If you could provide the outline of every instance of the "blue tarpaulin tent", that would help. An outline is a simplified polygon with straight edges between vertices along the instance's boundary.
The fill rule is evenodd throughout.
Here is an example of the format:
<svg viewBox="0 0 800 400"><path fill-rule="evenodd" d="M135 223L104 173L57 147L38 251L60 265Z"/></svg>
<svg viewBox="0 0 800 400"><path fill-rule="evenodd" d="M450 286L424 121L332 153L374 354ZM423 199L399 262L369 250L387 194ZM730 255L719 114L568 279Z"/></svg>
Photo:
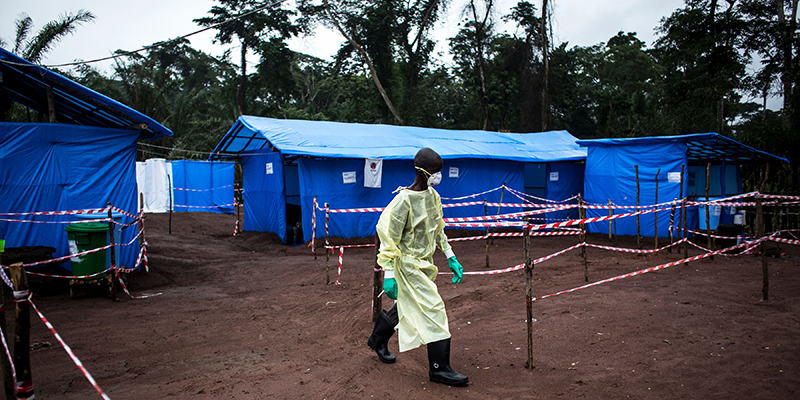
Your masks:
<svg viewBox="0 0 800 400"><path fill-rule="evenodd" d="M698 195L705 196L705 168L711 162L716 168L711 177L711 186L718 188L717 192L711 191L709 197L742 193L740 180L731 179L730 175L737 176L739 164L766 161L789 162L784 159L752 148L716 133L618 139L578 140L578 144L588 148L585 173L585 200L590 204L606 205L609 199L618 206L635 206L637 193L637 166L639 182L639 205L655 205L657 178L658 184L658 204L680 198L681 193L685 196ZM616 219L616 235L637 235L635 218ZM640 231L643 236L655 237L655 213L640 215ZM659 212L658 221L659 236L666 236L669 225L669 212ZM591 232L608 232L608 222L597 222L586 227ZM697 227L697 208L688 210L689 228ZM607 215L607 210L589 209L586 217L596 217ZM689 179L689 172L702 170L702 181ZM696 189L701 187L703 192L698 193ZM680 218L681 213L676 213L676 218ZM682 181L684 186L682 192L680 186ZM684 175L681 179L682 166Z"/></svg>
<svg viewBox="0 0 800 400"><path fill-rule="evenodd" d="M137 213L135 166L136 143L138 139L152 139L172 135L171 131L144 115L47 69L32 64L0 48L0 72L4 80L0 88L0 99L16 102L63 123L0 123L0 213L22 213L104 208L107 203L133 214ZM0 217L0 239L5 238L7 247L48 246L56 248L55 257L69 254L65 224L49 223L26 223L7 221L11 219L24 219L49 222L79 220L74 216L24 216ZM123 247L118 265L132 267L138 253L138 243ZM135 235L135 229L125 229L119 242L128 243ZM0 108L4 111L10 103L1 103ZM121 223L131 222L131 218L123 217Z"/></svg>
<svg viewBox="0 0 800 400"><path fill-rule="evenodd" d="M583 161L586 153L575 144L575 138L565 131L523 134L480 131L447 130L413 127L274 119L249 116L241 116L211 154L210 159L240 159L242 163L245 207L244 230L275 232L286 242L288 231L299 222L303 226L303 241L311 240L311 211L315 195L320 206L329 203L332 209L383 207L391 200L396 187L409 185L414 181L413 157L420 148L431 147L444 158L443 182L436 188L444 198L455 198L499 187L504 183L509 187L524 192L525 163L546 163ZM364 237L373 235L378 213L354 213L345 215L339 214L331 218L329 235L341 237ZM471 208L450 208L445 210L446 217L484 214L483 205ZM474 200L499 201L502 191L497 190ZM372 173L370 168L378 168L380 172L380 187L374 187L372 178L365 180ZM317 221L317 237L324 235L323 221Z"/></svg>

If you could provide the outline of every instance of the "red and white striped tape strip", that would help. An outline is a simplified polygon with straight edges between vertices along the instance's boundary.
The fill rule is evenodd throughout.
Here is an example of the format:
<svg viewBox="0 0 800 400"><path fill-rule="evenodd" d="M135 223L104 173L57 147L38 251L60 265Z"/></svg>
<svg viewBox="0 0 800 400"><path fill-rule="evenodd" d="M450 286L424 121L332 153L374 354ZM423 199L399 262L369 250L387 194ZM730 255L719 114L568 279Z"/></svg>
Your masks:
<svg viewBox="0 0 800 400"><path fill-rule="evenodd" d="M208 206L204 206L186 205L182 205L174 204L173 207L197 208L204 209L218 208L220 207L233 206L236 204L234 203L230 203L228 204L218 205Z"/></svg>
<svg viewBox="0 0 800 400"><path fill-rule="evenodd" d="M776 242L791 244L796 245L800 245L800 240L795 240L780 238L773 237L773 238L769 239Z"/></svg>
<svg viewBox="0 0 800 400"><path fill-rule="evenodd" d="M353 245L341 245L331 246L327 246L325 247L329 249L346 248L358 248L369 247L373 247L376 245L374 244L357 244Z"/></svg>
<svg viewBox="0 0 800 400"><path fill-rule="evenodd" d="M0 218L0 221L9 222L27 223L42 224L77 224L86 223L105 222L109 222L109 218L103 218L88 220L64 221L42 221L28 220L6 219Z"/></svg>
<svg viewBox="0 0 800 400"><path fill-rule="evenodd" d="M460 197L452 198L443 197L440 199L444 200L448 200L455 201L473 198L486 194L502 189L505 186L500 186L493 189L488 190L483 192L469 195Z"/></svg>
<svg viewBox="0 0 800 400"><path fill-rule="evenodd" d="M182 191L198 192L202 192L211 191L235 186L232 184L230 185L226 185L224 186L207 189L198 189L178 188L173 188L173 190Z"/></svg>
<svg viewBox="0 0 800 400"><path fill-rule="evenodd" d="M76 365L95 389L102 397L103 399L110 400L110 399L100 387L89 372L82 363L75 355L71 349L56 331L52 325L38 309L29 296L27 299L28 302L35 311L39 317L53 334Z"/></svg>
<svg viewBox="0 0 800 400"><path fill-rule="evenodd" d="M655 253L666 249L670 247L675 246L682 243L688 239L684 238L682 239L657 249L642 250L640 249L631 249L599 245L587 243L585 245L588 247L597 248L606 250L622 252L626 253L645 254Z"/></svg>
<svg viewBox="0 0 800 400"><path fill-rule="evenodd" d="M543 299L577 291L583 289L609 282L619 280L630 277L671 267L672 266L697 260L708 257L739 248L745 247L748 243L743 243L741 244L724 249L688 258L681 260L660 265L629 273L598 281L574 288L542 296L535 297L530 300L533 302ZM758 240L758 242L768 239L766 237Z"/></svg>
<svg viewBox="0 0 800 400"><path fill-rule="evenodd" d="M800 200L800 196L780 195L761 194L762 199L763 198L772 199L793 200Z"/></svg>
<svg viewBox="0 0 800 400"><path fill-rule="evenodd" d="M579 220L572 220L547 224L535 224L529 225L524 229L533 229L537 230L542 229L548 229L587 223L599 222L609 220L633 216L649 213L666 211L670 211L670 209L656 209L652 210L638 211L637 212L625 214L619 214L611 216L606 216L590 218Z"/></svg>
<svg viewBox="0 0 800 400"><path fill-rule="evenodd" d="M568 202L572 200L577 198L577 196L573 196L567 199L561 200L554 200L546 199L534 196L514 189L506 186L506 189L517 197L527 201L525 198L528 198L540 201L548 202L553 203L559 203Z"/></svg>
<svg viewBox="0 0 800 400"><path fill-rule="evenodd" d="M484 227L482 228L490 227L515 227L524 226L527 224L521 221L517 222L511 221L500 221L496 222L487 222L483 223L473 222L468 223L466 222L462 223L456 222L447 223L446 226L457 227Z"/></svg>
<svg viewBox="0 0 800 400"><path fill-rule="evenodd" d="M442 204L442 207L445 208L459 207L477 205L482 205L486 202L481 201L477 201L475 202L454 203L446 204Z"/></svg>
<svg viewBox="0 0 800 400"><path fill-rule="evenodd" d="M136 296L132 295L125 284L125 283L121 276L120 276L118 272L116 275L119 282L123 290L130 298L135 299L143 299L158 296L162 294L161 292L152 294L146 294L138 296Z"/></svg>
<svg viewBox="0 0 800 400"><path fill-rule="evenodd" d="M462 217L446 218L442 219L447 223L454 222L469 222L490 220L503 219L511 219L526 216L548 213L549 212L558 211L575 207L576 206L560 206L547 209L504 214L469 217Z"/></svg>
<svg viewBox="0 0 800 400"><path fill-rule="evenodd" d="M35 212L8 213L0 213L0 215L12 216L33 215L67 215L84 214L88 214L106 212L108 208L101 208L99 209L87 209L83 210L61 211Z"/></svg>
<svg viewBox="0 0 800 400"><path fill-rule="evenodd" d="M746 236L732 237L709 234L704 232L692 230L688 230L690 233L701 236L709 236L713 238L726 239L751 239L754 237Z"/></svg>
<svg viewBox="0 0 800 400"><path fill-rule="evenodd" d="M364 208L342 209L325 209L327 210L331 213L349 213L372 212L381 212L385 209L382 207L378 208Z"/></svg>
<svg viewBox="0 0 800 400"><path fill-rule="evenodd" d="M121 209L113 206L110 208L115 211L129 217L134 218L138 218L138 216ZM107 209L103 210L107 212Z"/></svg>

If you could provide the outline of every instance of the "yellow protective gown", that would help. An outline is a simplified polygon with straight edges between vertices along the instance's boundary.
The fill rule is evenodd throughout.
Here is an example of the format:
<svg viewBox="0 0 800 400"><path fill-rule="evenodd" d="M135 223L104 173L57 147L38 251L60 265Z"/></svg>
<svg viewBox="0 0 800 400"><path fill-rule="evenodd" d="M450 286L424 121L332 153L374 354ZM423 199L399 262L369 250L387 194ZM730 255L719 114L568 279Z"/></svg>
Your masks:
<svg viewBox="0 0 800 400"><path fill-rule="evenodd" d="M439 270L433 263L432 257L437 246L443 251L451 248L443 231L444 225L440 195L430 186L426 191L413 191L405 188L393 199L380 216L376 229L381 242L378 263L384 270L394 270L397 287L397 308L399 322L397 326L400 353L428 343L450 338L445 307L434 282Z"/></svg>

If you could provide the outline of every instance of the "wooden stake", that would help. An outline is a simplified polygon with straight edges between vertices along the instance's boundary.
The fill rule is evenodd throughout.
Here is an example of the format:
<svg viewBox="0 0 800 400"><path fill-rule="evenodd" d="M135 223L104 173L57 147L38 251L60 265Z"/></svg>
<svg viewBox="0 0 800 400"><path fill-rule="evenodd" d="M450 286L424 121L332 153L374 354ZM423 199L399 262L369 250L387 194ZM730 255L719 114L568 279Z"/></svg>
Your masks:
<svg viewBox="0 0 800 400"><path fill-rule="evenodd" d="M329 202L324 204L326 210L325 213L325 249L326 263L325 267L326 277L326 284L330 284L329 262L330 258L329 249L328 250L329 244L329 229L328 225L329 221Z"/></svg>
<svg viewBox="0 0 800 400"><path fill-rule="evenodd" d="M762 291L763 301L769 301L769 277L768 264L766 256L766 242L762 242L760 246L762 266ZM761 196L760 194L756 196L756 237L760 238L765 235L765 221ZM765 190L767 180L768 180L770 169L770 165L768 162L766 165L764 176L760 186L760 193Z"/></svg>
<svg viewBox="0 0 800 400"><path fill-rule="evenodd" d="M312 224L312 230L311 251L315 261L317 260L317 257L315 249L316 224ZM316 222L316 214L318 206L317 205L317 195L314 195L313 205L312 210L313 208L312 220Z"/></svg>
<svg viewBox="0 0 800 400"><path fill-rule="evenodd" d="M382 297L380 296L382 289L382 268L377 262L377 257L380 250L380 240L376 231L375 242L375 261L373 279L373 299L372 320L373 322L377 321L379 314L382 309Z"/></svg>
<svg viewBox="0 0 800 400"><path fill-rule="evenodd" d="M16 399L16 388L10 362L7 357L0 355L0 368L2 368L3 379L5 398L8 399ZM0 329L4 335L7 331L5 305L4 284L0 283ZM0 264L2 264L2 252L0 252Z"/></svg>
<svg viewBox="0 0 800 400"><path fill-rule="evenodd" d="M636 187L636 211L639 212L640 200L640 189L639 176L638 165L635 165ZM642 249L641 239L640 226L640 221L639 214L637 214L636 217L637 241L637 245L638 249Z"/></svg>
<svg viewBox="0 0 800 400"><path fill-rule="evenodd" d="M654 229L655 249L658 249L658 212L654 212ZM659 183L658 178L661 169L659 168L657 171L655 178L655 194L654 205L658 205L658 191Z"/></svg>
<svg viewBox="0 0 800 400"><path fill-rule="evenodd" d="M688 238L687 218L688 212L688 203L686 198L683 198L682 201L683 207L682 205L683 213L683 237ZM684 260L688 258L688 243L683 243ZM688 266L689 262L685 262L684 265Z"/></svg>
<svg viewBox="0 0 800 400"><path fill-rule="evenodd" d="M54 103L54 98L52 88L51 86L46 86L46 96L49 118L49 123L56 123L57 121L55 108Z"/></svg>
<svg viewBox="0 0 800 400"><path fill-rule="evenodd" d="M28 399L34 396L34 391L30 361L30 306L26 299L29 297L28 285L25 272L22 267L23 263L19 262L9 266L9 272L12 283L14 287L14 297L16 301L15 336L13 357L17 375L16 388L16 399Z"/></svg>
<svg viewBox="0 0 800 400"><path fill-rule="evenodd" d="M609 241L612 241L612 226L613 220L609 219L608 232L608 237ZM609 213L609 217L613 217L612 210L612 204L610 199L608 199L608 204L609 208L608 213Z"/></svg>
<svg viewBox="0 0 800 400"><path fill-rule="evenodd" d="M675 203L677 199L673 197L673 203L671 207L670 218L669 226L668 231L669 244L672 245L672 244L674 240L673 234L673 230L675 225L675 210L676 206ZM671 255L672 251L672 246L668 247L668 251Z"/></svg>
<svg viewBox="0 0 800 400"><path fill-rule="evenodd" d="M487 226L485 230L486 231L485 254L485 265L488 269L490 263L489 262L489 255L490 239L489 235L490 231L489 227ZM485 216L488 216L488 209L487 202L484 198L484 206ZM488 223L488 218L487 221Z"/></svg>
<svg viewBox="0 0 800 400"><path fill-rule="evenodd" d="M678 221L679 229L678 227L679 237L683 238L687 237L682 230L687 212L685 200L683 197L684 175L685 168L685 164L682 164L681 167L680 184L679 193L679 197L681 200L680 215L679 213ZM685 253L687 248L687 243L684 242L682 245Z"/></svg>
<svg viewBox="0 0 800 400"><path fill-rule="evenodd" d="M144 228L145 228L144 223L144 210L145 206L144 201L144 194L140 193L140 214L141 216L138 222L138 228L141 233L139 236L139 240L140 248L144 245L145 241Z"/></svg>
<svg viewBox="0 0 800 400"><path fill-rule="evenodd" d="M533 357L532 322L532 274L534 266L532 263L530 253L530 233L528 229L524 227L524 251L526 278L526 290L525 294L526 298L527 334L527 360L525 368L532 369L535 367L533 363Z"/></svg>
<svg viewBox="0 0 800 400"><path fill-rule="evenodd" d="M711 164L710 162L707 164L706 175L705 198L706 202L705 209L706 207L706 225L707 243L707 247L712 250L712 243L710 223L710 207L708 203L710 200L709 196L710 178L710 170ZM709 257L713 260L713 256Z"/></svg>
<svg viewBox="0 0 800 400"><path fill-rule="evenodd" d="M581 246L581 253L584 265L585 281L588 282L588 265L585 246ZM584 207L584 202L580 193L578 195L579 215L579 219L584 220L586 217L586 211ZM585 243L585 224L581 222L580 227L581 230L580 235L580 239L581 243Z"/></svg>
<svg viewBox="0 0 800 400"><path fill-rule="evenodd" d="M117 294L116 287L117 269L115 253L116 253L116 245L114 227L112 210L110 202L107 202L108 210L108 216L109 220L108 224L109 228L109 234L110 244L114 245L105 251L110 251L111 269L109 278L109 297L114 301L119 301Z"/></svg>
<svg viewBox="0 0 800 400"><path fill-rule="evenodd" d="M173 205L172 190L172 186L171 179L170 175L167 175L168 182L169 204L169 233L171 236L172 226L172 221Z"/></svg>

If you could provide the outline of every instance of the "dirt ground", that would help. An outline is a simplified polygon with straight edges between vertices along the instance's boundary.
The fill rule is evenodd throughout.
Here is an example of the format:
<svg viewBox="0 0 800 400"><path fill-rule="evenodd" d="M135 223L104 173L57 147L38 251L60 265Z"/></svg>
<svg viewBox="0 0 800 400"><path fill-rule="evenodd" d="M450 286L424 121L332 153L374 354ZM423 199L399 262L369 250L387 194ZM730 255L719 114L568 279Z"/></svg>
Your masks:
<svg viewBox="0 0 800 400"><path fill-rule="evenodd" d="M127 280L134 295L162 293L148 299L132 299L120 292L120 302L113 302L99 293L72 300L64 282L33 285L35 303L112 399L368 399L551 399L556 398L619 399L791 399L800 397L800 249L784 244L785 258L769 258L770 301L762 301L762 271L760 258L754 256L714 257L533 302L533 369L527 369L525 271L493 275L467 276L456 286L444 275L437 282L448 312L452 337L452 367L470 377L470 385L458 388L428 382L425 347L398 354L395 336L389 347L399 357L396 364L382 364L365 343L371 330L372 248L345 249L341 285L326 284L325 255L319 248L316 260L307 246L290 247L279 243L274 235L249 232L233 237L234 216L205 213L174 214L171 236L168 232L168 215L146 215L151 274L131 273ZM87 399L100 398L36 314L31 317L31 364L37 399ZM454 250L467 271L499 269L523 263L522 238L494 239L487 269L484 241L454 242ZM585 284L580 249L535 265L533 293L540 296ZM680 259L678 252L644 256L589 248L589 280L595 281ZM548 255L579 242L577 237L533 238L533 258ZM636 248L635 238L619 238L612 243L603 235L589 235L589 243ZM337 257L332 257L330 273L335 281ZM9 331L13 332L13 312L7 312ZM437 253L436 263L447 269L443 256ZM652 240L644 240L644 247L653 248ZM5 303L14 309L8 292Z"/></svg>

